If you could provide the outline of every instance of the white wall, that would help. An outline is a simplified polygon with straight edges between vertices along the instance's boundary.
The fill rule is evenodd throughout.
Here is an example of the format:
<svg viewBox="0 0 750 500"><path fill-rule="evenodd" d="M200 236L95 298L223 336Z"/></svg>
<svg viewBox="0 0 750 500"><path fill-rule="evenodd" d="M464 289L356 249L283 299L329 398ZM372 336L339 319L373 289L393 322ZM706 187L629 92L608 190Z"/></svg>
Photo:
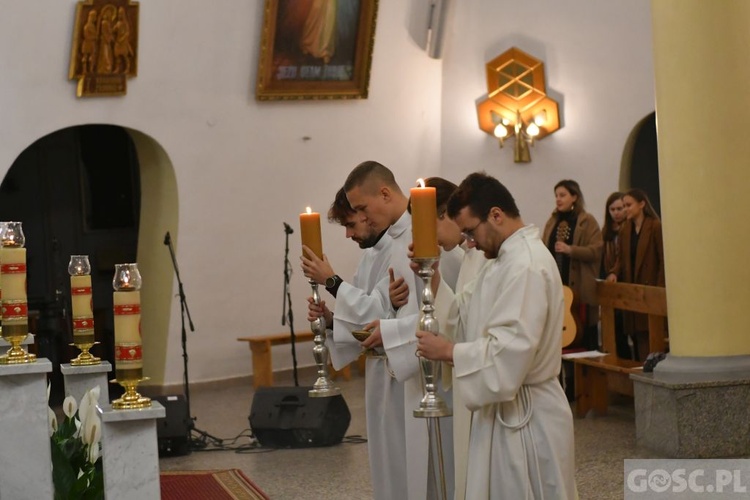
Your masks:
<svg viewBox="0 0 750 500"><path fill-rule="evenodd" d="M404 188L418 177L439 173L457 182L470 172L482 169L504 181L516 197L526 221L542 225L553 208L552 187L561 177L579 180L591 210L601 221L605 196L616 188L622 148L633 126L654 109L649 0L527 0L453 0L442 62L429 59L417 45L425 0L380 0L369 99L362 101L256 103L254 93L263 3L259 0L163 0L140 3L139 77L129 80L127 97L75 99L75 83L67 80L75 0L0 1L0 105L3 127L0 137L0 176L4 174L22 150L44 135L67 126L89 123L109 123L130 127L151 136L164 148L176 170L179 204L178 262L197 332L188 334L191 382L250 374L249 351L234 340L240 336L280 331L284 237L282 221L297 227L298 214L307 204L324 213L350 169L363 160L375 159L392 168ZM532 148L532 164L513 164L512 146L500 151L495 141L478 129L474 102L486 93L484 63L514 45L545 61L548 92L561 103L564 128ZM342 276L351 276L359 253L338 227L323 224L324 250ZM305 300L310 290L298 266L299 233L291 236L292 286L296 330L307 330ZM165 383L181 383L179 302L172 301ZM299 345L300 363L312 364L311 344ZM291 365L287 349L276 351L277 368Z"/></svg>
<svg viewBox="0 0 750 500"><path fill-rule="evenodd" d="M637 122L654 109L650 0L610 0L602 2L587 0L529 0L521 2L506 0L454 0L452 4L443 62L442 131L441 171L446 178L461 180L469 172L483 170L499 179L513 192L525 222L543 225L554 207L553 186L559 179L572 178L580 182L589 210L602 222L606 197L618 187L620 162L626 139ZM531 148L532 163L513 164L513 140L500 151L497 141L478 129L475 101L487 94L485 64L514 45L545 62L547 91L560 105L563 127Z"/></svg>
<svg viewBox="0 0 750 500"><path fill-rule="evenodd" d="M44 135L69 126L90 123L109 123L136 129L155 139L164 149L175 167L179 202L179 243L177 256L196 332L188 334L191 382L250 374L250 352L234 339L239 336L282 331L281 318L284 236L282 220L298 227L298 215L307 204L324 213L350 170L362 160L375 159L392 168L402 186L411 185L417 177L436 173L439 168L440 99L440 62L427 58L407 32L414 9L409 2L380 1L369 99L360 101L292 102L255 102L254 93L263 5L260 0L163 0L140 3L139 76L129 80L126 97L76 99L74 82L66 80L76 1L72 0L36 0L32 2L0 1L0 106L3 128L0 138L0 176L4 175L21 151ZM353 273L359 252L338 227L323 224L324 250L343 276ZM291 237L292 285L296 330L307 330L305 299L311 290L299 269L299 233ZM165 383L181 383L179 301L172 302ZM302 364L312 364L311 344L298 347ZM290 366L287 350L281 350L274 366Z"/></svg>

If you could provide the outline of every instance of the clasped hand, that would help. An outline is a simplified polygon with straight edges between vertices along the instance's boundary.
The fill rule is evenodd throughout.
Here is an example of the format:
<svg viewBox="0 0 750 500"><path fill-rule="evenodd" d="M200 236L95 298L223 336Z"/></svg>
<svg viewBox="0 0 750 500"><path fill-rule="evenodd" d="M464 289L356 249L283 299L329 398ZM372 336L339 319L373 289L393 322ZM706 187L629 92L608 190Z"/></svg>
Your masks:
<svg viewBox="0 0 750 500"><path fill-rule="evenodd" d="M308 321L312 323L322 316L325 320L326 328L332 328L333 322L333 313L328 308L322 299L319 304L314 303L313 297L308 297Z"/></svg>

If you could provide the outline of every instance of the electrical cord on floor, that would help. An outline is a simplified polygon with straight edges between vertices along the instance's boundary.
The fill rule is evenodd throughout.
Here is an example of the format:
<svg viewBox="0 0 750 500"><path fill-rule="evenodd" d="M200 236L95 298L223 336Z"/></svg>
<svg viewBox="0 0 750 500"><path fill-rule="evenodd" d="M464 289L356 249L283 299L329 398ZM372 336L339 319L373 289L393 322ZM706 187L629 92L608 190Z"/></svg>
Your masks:
<svg viewBox="0 0 750 500"><path fill-rule="evenodd" d="M260 444L250 428L242 430L238 435L233 438L226 438L210 442L203 436L191 439L191 447L192 451L210 452L219 451L234 451L237 453L258 453L271 451L275 450L261 448Z"/></svg>
<svg viewBox="0 0 750 500"><path fill-rule="evenodd" d="M349 444L361 444L366 443L368 442L367 438L360 435L350 435L348 436L344 436L342 443Z"/></svg>
<svg viewBox="0 0 750 500"><path fill-rule="evenodd" d="M249 428L242 431L233 438L228 438L210 442L203 436L196 438L191 438L191 450L205 452L228 451L233 451L240 454L272 452L278 450L274 448L263 447L254 435L251 429ZM360 435L347 435L342 440L342 444L362 444L367 443L367 438ZM243 441L247 438L247 442Z"/></svg>

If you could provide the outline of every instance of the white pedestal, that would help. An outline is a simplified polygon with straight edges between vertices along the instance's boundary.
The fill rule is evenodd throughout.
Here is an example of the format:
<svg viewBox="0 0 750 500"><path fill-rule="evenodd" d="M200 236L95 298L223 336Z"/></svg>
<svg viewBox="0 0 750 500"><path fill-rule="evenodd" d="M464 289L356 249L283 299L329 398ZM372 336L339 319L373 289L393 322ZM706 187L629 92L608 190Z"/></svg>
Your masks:
<svg viewBox="0 0 750 500"><path fill-rule="evenodd" d="M100 386L100 395L99 400L101 405L106 405L110 402L108 391L109 384L107 374L112 371L112 365L107 361L102 361L101 364L95 365L77 366L69 364L60 364L61 371L64 376L65 390L65 396L73 396L79 405L84 394L89 390L96 386Z"/></svg>
<svg viewBox="0 0 750 500"><path fill-rule="evenodd" d="M47 380L46 374L52 371L52 363L43 357L32 363L0 366L0 499L53 499L52 471L48 416L48 407L46 394Z"/></svg>
<svg viewBox="0 0 750 500"><path fill-rule="evenodd" d="M166 411L158 401L152 401L152 407L138 410L114 410L108 405L99 409L103 424L102 443L103 467L105 495L106 500L136 500L160 498L160 491L156 419L165 417Z"/></svg>

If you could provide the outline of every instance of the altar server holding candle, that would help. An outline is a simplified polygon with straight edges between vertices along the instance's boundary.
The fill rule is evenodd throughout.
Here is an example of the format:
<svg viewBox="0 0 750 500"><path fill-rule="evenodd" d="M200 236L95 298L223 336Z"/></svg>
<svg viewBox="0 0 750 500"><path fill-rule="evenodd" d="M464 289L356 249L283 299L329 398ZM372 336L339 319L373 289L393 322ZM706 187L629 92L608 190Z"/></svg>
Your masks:
<svg viewBox="0 0 750 500"><path fill-rule="evenodd" d="M472 413L465 498L475 499L504 498L576 498L572 411L558 380L560 368L560 332L562 327L564 303L560 276L554 259L540 238L539 228L524 224L512 195L501 183L486 174L474 173L463 181L448 203L448 215L455 220L473 246L481 250L489 260L475 279L453 298L450 308L457 327L457 342L423 331L417 332L419 354L429 359L454 363L455 389ZM440 298L439 280L434 280L433 291Z"/></svg>
<svg viewBox="0 0 750 500"><path fill-rule="evenodd" d="M415 351L415 339L412 331L410 337L401 336L396 332L374 328L372 334L362 345L367 348L383 348L387 359L373 359L377 364L368 364L366 400L368 436L372 481L376 499L400 499L419 500L436 497L435 483L428 480L429 437L426 420L413 418L413 410L417 408L422 397L422 385L419 379L419 366ZM350 204L357 213L367 218L369 224L379 232L386 230L391 242L388 264L390 275L382 276L370 295L357 289L339 290L334 318L334 338L351 335L351 331L382 319L418 314L421 283L417 283L407 255L408 247L412 240L412 221L407 209L408 200L397 184L391 171L377 162L367 161L357 166L350 174L344 186ZM389 296L390 284L400 278L408 281L410 293L408 302L397 311L391 307ZM443 443L451 441L450 419L445 419L440 428L444 434ZM444 448L445 461L452 464L452 450ZM452 496L452 467L449 467L448 490Z"/></svg>

